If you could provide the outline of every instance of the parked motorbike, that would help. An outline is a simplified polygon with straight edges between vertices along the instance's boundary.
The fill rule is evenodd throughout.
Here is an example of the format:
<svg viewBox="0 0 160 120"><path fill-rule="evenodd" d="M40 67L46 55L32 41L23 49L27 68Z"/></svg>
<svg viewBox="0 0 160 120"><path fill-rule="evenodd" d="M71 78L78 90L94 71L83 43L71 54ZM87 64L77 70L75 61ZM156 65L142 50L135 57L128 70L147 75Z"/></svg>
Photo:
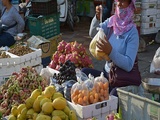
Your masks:
<svg viewBox="0 0 160 120"><path fill-rule="evenodd" d="M61 23L65 23L66 22L69 26L72 31L74 31L74 26L76 22L79 22L79 18L76 13L76 0L71 0L73 1L69 0L57 0L57 6L58 4L57 8L60 15L60 18L59 19Z"/></svg>

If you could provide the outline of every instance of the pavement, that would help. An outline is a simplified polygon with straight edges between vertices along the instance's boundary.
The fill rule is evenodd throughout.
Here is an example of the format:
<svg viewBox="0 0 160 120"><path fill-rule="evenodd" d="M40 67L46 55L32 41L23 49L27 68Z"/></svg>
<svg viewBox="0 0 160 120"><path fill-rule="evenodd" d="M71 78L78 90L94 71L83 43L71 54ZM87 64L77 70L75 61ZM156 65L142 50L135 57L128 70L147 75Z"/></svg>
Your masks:
<svg viewBox="0 0 160 120"><path fill-rule="evenodd" d="M81 17L79 23L76 23L74 30L75 31L71 31L68 26L67 24L63 24L60 29L62 34L62 39L68 42L71 42L76 41L83 44L86 48L87 52L91 55L88 50L90 41L92 40L89 36L89 29L91 21L91 18L87 17ZM158 44L154 41L155 37L156 34L151 34L149 35L141 35L140 38L142 38L144 41L146 45L145 50L142 51L138 53L138 55L139 69L141 73L142 79L144 78L151 77L160 77L160 75L155 75L157 74L150 73L150 65L154 56L156 51L160 45L160 44ZM105 61L99 61L95 59L91 56L93 63L94 68L99 69L97 70L102 70L103 67L105 63Z"/></svg>

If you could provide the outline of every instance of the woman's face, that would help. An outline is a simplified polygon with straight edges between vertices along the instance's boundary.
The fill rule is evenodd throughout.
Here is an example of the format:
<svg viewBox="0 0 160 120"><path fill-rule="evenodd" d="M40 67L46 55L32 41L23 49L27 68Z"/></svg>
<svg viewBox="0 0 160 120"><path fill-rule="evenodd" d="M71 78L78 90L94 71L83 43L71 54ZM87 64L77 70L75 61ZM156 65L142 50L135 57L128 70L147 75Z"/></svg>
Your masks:
<svg viewBox="0 0 160 120"><path fill-rule="evenodd" d="M117 2L117 6L121 9L128 7L131 1L132 0L118 0Z"/></svg>
<svg viewBox="0 0 160 120"><path fill-rule="evenodd" d="M2 0L2 4L5 6L6 6L9 0Z"/></svg>

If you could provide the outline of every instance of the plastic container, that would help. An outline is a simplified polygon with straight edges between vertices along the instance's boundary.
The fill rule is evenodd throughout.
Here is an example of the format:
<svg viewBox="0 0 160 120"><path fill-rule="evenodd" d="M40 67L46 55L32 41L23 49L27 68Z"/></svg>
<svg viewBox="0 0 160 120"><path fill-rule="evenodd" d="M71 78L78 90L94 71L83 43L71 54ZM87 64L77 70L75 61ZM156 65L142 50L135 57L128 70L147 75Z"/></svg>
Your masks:
<svg viewBox="0 0 160 120"><path fill-rule="evenodd" d="M143 87L132 86L128 86L126 87L122 87L117 89L118 94L119 98L119 106L121 110L122 114L122 119L125 120L160 120L160 103L156 102L152 100L152 94L150 93L145 92L143 89L139 89Z"/></svg>
<svg viewBox="0 0 160 120"><path fill-rule="evenodd" d="M34 36L38 35L37 36L39 35L47 39L60 34L60 29L59 14L52 14L44 16L40 16L34 15L28 16L29 22L30 35L36 35Z"/></svg>
<svg viewBox="0 0 160 120"><path fill-rule="evenodd" d="M54 14L52 13L57 13L57 0L52 0L48 1L46 0L42 2L39 2L39 0L38 1L38 2L31 1L33 2L31 2L32 6L32 14L45 15Z"/></svg>

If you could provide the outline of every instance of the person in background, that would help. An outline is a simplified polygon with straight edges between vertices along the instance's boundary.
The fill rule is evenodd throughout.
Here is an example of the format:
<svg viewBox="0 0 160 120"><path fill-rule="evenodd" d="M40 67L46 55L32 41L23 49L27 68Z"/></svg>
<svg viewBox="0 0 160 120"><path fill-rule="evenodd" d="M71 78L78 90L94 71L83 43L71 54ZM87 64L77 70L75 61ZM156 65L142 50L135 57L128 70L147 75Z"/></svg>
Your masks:
<svg viewBox="0 0 160 120"><path fill-rule="evenodd" d="M128 73L132 70L134 70L134 65L138 66L137 59L136 61L139 44L139 35L136 26L133 21L133 17L135 8L135 0L115 0L116 4L115 13L111 17L104 21L105 22L100 23L100 10L102 6L96 6L96 14L94 18L92 20L90 27L89 34L92 38L96 35L97 31L96 29L97 27L101 27L104 31L104 32L107 37L105 41L100 39L101 40L98 40L96 44L100 51L105 53L109 56L110 60L111 61L106 61L106 63L104 67L104 70L100 71L99 71L95 69L87 68L83 68L82 71L83 72L87 74L91 74L95 77L100 76L100 72L104 72L105 77L110 81L111 71L110 71L113 64L117 66ZM135 85L139 86L141 83L141 76L138 68L137 66L136 72L137 70L136 74L137 78L129 84L126 86L131 85ZM113 86L115 87L109 86L110 95L113 95L117 96L117 90L116 92L117 87Z"/></svg>
<svg viewBox="0 0 160 120"><path fill-rule="evenodd" d="M13 45L16 41L15 42L14 35L15 37L18 33L22 33L24 29L25 23L23 19L15 7L12 5L11 0L2 0L2 3L4 7L3 8L1 12L1 24L6 26L8 27L12 26L12 27L6 30L0 34L0 47L8 46L9 47Z"/></svg>

